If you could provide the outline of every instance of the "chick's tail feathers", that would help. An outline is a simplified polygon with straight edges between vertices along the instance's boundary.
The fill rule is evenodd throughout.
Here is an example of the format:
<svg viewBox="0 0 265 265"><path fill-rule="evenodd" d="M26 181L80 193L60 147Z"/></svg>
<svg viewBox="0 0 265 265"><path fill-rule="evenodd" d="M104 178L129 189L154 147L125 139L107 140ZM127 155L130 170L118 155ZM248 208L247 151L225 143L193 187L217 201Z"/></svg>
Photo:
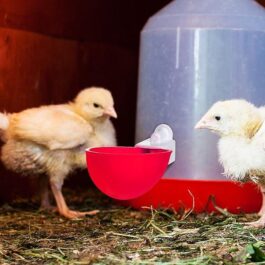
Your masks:
<svg viewBox="0 0 265 265"><path fill-rule="evenodd" d="M0 130L4 131L8 128L9 124L9 119L8 114L4 113L1 113L0 111Z"/></svg>
<svg viewBox="0 0 265 265"><path fill-rule="evenodd" d="M6 138L5 135L5 131L8 129L9 125L9 115L6 113L1 113L0 111L0 139L3 141L7 140L4 138Z"/></svg>

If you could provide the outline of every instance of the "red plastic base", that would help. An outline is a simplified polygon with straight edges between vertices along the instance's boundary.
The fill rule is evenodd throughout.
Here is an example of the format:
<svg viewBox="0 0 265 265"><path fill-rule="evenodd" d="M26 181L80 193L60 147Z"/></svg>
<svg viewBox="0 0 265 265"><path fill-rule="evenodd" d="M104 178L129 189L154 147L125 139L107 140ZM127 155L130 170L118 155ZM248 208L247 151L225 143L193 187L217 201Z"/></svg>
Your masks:
<svg viewBox="0 0 265 265"><path fill-rule="evenodd" d="M122 204L138 209L142 208L143 206L157 208L173 208L178 211L180 208L191 209L196 213L216 211L215 205L219 207L227 210L232 213L251 213L258 212L262 203L262 195L257 185L250 183L238 183L230 181L192 180L170 179L162 179L152 190L139 198L127 201Z"/></svg>

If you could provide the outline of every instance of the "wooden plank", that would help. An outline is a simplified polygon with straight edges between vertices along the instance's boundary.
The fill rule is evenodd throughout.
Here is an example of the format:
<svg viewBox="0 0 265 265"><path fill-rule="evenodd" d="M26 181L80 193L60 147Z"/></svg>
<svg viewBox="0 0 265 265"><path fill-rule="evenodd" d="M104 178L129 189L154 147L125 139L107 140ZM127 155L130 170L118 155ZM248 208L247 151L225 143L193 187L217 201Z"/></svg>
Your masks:
<svg viewBox="0 0 265 265"><path fill-rule="evenodd" d="M138 49L139 39L139 32L148 18L150 16L171 0L145 0L141 1L129 0L117 0L113 1L105 0L77 0L73 1L55 0L35 1L37 0L0 0L0 26L31 31L63 38L67 38L100 42L108 42Z"/></svg>
<svg viewBox="0 0 265 265"><path fill-rule="evenodd" d="M1 93L0 103L1 109L6 109L10 111L18 111L25 108L51 102L54 100L60 101L65 99L73 87L77 87L78 44L78 42L73 41L59 40L37 34L14 30L0 28L0 95ZM61 96L57 98L52 98L53 90L57 90L56 94Z"/></svg>

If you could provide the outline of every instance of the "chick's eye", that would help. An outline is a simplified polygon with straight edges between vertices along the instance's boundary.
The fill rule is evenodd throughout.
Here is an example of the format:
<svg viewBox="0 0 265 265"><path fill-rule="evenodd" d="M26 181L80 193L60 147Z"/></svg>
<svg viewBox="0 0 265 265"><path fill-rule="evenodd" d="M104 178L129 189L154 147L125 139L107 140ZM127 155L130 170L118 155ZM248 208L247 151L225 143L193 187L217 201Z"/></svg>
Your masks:
<svg viewBox="0 0 265 265"><path fill-rule="evenodd" d="M101 106L99 104L95 103L93 103L93 105L95 108L99 108Z"/></svg>
<svg viewBox="0 0 265 265"><path fill-rule="evenodd" d="M215 120L220 121L221 119L221 117L219 116L215 116Z"/></svg>

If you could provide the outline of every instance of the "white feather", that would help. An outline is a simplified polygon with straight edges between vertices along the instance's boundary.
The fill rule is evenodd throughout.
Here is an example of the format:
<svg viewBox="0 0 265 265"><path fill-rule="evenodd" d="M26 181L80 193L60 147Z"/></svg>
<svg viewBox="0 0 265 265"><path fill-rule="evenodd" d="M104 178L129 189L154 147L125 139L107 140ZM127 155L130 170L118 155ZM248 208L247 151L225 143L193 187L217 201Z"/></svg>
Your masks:
<svg viewBox="0 0 265 265"><path fill-rule="evenodd" d="M5 130L7 129L9 125L9 121L8 114L2 113L0 113L0 128L1 130Z"/></svg>
<svg viewBox="0 0 265 265"><path fill-rule="evenodd" d="M258 141L253 141L249 139L243 137L235 136L229 137L222 137L219 141L218 147L219 153L219 160L225 171L225 175L229 177L229 178L241 180L252 171L257 172L265 171L265 152L262 145L260 145Z"/></svg>

